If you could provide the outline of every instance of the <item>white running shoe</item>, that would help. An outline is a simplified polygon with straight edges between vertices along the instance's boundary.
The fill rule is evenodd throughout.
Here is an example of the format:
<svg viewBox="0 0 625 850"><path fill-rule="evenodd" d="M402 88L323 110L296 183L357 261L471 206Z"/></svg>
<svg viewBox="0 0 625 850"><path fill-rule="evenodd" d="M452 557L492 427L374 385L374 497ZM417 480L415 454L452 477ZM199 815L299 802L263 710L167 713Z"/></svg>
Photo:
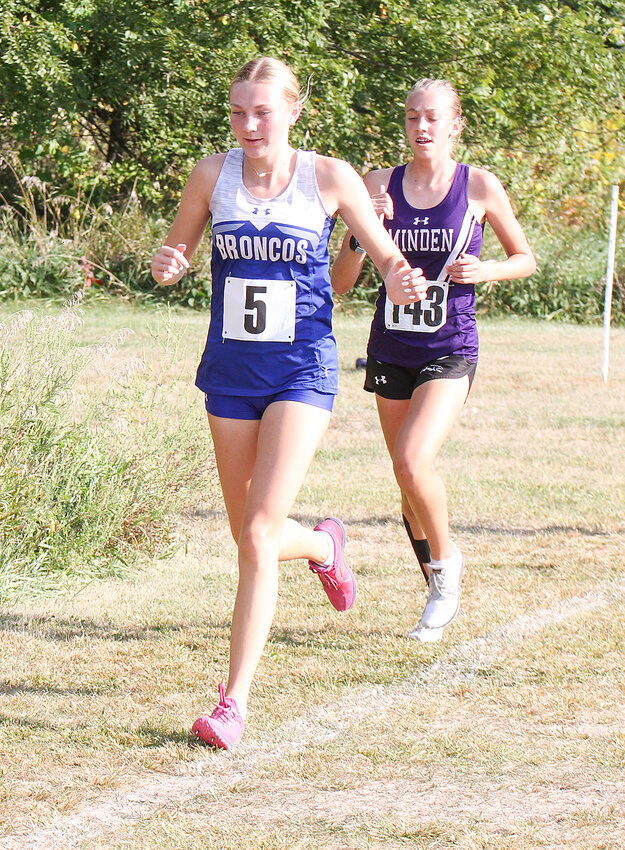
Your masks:
<svg viewBox="0 0 625 850"><path fill-rule="evenodd" d="M454 620L459 610L460 587L463 570L463 555L452 541L453 555L439 565L435 562L430 565L429 593L425 608L419 625L430 630L442 629Z"/></svg>
<svg viewBox="0 0 625 850"><path fill-rule="evenodd" d="M416 627L407 634L408 638L417 640L420 642L425 643L436 642L440 640L443 634L443 628L427 628L419 623Z"/></svg>

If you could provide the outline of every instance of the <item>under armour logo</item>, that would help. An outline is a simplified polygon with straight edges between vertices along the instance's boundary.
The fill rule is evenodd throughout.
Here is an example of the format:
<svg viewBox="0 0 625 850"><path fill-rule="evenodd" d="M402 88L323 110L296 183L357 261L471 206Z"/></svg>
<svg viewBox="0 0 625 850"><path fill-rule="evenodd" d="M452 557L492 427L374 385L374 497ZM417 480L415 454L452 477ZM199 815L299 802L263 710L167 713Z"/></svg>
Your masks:
<svg viewBox="0 0 625 850"><path fill-rule="evenodd" d="M382 376L377 376L375 377L375 381L376 385L379 384L385 384L387 383L387 379L385 375L380 375Z"/></svg>
<svg viewBox="0 0 625 850"><path fill-rule="evenodd" d="M259 214L259 207L255 207L252 212L255 215ZM264 211L264 215L268 216L269 214L270 216L270 208L266 208Z"/></svg>
<svg viewBox="0 0 625 850"><path fill-rule="evenodd" d="M429 222L429 217L425 217L422 219L418 217L417 216L414 220L414 225L419 226L419 224L427 225Z"/></svg>

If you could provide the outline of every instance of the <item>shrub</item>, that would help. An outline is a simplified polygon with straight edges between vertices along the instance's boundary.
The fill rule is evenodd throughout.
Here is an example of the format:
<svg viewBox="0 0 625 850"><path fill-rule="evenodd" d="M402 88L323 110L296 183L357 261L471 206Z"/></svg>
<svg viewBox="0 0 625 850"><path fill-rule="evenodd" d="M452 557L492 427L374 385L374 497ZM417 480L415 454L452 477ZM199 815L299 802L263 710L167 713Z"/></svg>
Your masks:
<svg viewBox="0 0 625 850"><path fill-rule="evenodd" d="M191 411L183 415L175 407L176 377L167 372L175 357L176 340L167 324L159 330L163 364L156 371L140 360L119 360L118 349L123 333L88 347L77 345L74 334L82 321L76 300L54 315L32 312L17 313L0 327L0 598L10 598L27 591L50 592L70 584L123 572L143 554L159 556L175 545L175 514L197 496L198 480L212 489L215 481L213 461L205 431ZM105 368L110 372L101 392L93 375Z"/></svg>
<svg viewBox="0 0 625 850"><path fill-rule="evenodd" d="M137 299L179 304L197 309L207 308L210 304L210 285L207 264L202 262L202 251L197 253L194 267L179 284L173 287L160 287L155 284L150 271L152 256L166 235L167 221L146 214L137 195L133 192L126 203L118 209L107 203L93 205L91 195L80 192L74 197L64 195L53 185L25 173L22 163L15 157L10 160L0 157L0 169L9 174L14 191L10 197L0 195L0 299L11 300L33 297L62 302L81 289L90 300L107 293L130 300Z"/></svg>

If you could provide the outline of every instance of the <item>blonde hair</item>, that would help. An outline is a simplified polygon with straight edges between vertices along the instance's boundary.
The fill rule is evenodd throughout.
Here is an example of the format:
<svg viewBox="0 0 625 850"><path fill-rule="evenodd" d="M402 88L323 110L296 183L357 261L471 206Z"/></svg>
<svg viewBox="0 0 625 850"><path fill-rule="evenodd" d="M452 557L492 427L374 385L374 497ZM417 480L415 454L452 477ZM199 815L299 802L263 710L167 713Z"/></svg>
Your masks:
<svg viewBox="0 0 625 850"><path fill-rule="evenodd" d="M426 91L433 90L438 91L448 99L454 117L460 119L460 133L464 126L464 119L459 94L452 84L446 80L442 79L422 78L415 83L408 93L406 101L412 94L422 91Z"/></svg>
<svg viewBox="0 0 625 850"><path fill-rule="evenodd" d="M281 86L283 95L289 104L294 104L298 102L304 103L308 96L308 90L302 95L300 84L292 70L280 60L270 57L258 57L246 63L237 73L229 86L231 91L233 84L246 81L274 83Z"/></svg>

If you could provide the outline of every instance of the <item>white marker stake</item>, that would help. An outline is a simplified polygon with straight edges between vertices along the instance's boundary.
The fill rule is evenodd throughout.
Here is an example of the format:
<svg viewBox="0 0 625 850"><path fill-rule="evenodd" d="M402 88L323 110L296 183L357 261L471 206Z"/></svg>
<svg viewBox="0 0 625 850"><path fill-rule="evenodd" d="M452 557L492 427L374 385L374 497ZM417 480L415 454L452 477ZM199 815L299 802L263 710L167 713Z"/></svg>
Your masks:
<svg viewBox="0 0 625 850"><path fill-rule="evenodd" d="M603 382L607 383L609 359L610 327L614 269L617 228L617 222L619 191L619 185L612 185L611 214L608 253L604 307L603 338L602 367Z"/></svg>

